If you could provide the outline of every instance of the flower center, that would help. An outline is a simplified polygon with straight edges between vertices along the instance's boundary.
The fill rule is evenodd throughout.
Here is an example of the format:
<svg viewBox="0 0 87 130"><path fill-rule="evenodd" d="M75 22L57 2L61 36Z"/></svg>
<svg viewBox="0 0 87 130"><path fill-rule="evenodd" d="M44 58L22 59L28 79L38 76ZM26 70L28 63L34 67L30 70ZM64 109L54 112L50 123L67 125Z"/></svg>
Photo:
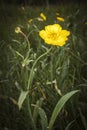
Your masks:
<svg viewBox="0 0 87 130"><path fill-rule="evenodd" d="M56 40L57 38L57 34L55 33L50 33L48 37L49 38L53 40Z"/></svg>

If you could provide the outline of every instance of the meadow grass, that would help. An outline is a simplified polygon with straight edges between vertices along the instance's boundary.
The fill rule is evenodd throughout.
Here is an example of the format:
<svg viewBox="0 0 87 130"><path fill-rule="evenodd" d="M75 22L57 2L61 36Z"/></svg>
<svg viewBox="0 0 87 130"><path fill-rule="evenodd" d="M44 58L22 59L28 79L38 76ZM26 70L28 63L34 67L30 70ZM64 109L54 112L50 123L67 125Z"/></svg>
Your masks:
<svg viewBox="0 0 87 130"><path fill-rule="evenodd" d="M39 39L37 31L43 29L47 25L55 23L59 23L64 29L68 29L71 33L70 37L65 47L61 48L54 48L50 54L49 53L40 60L35 67L33 71L33 76L32 74L33 79L31 83L32 88L31 88L29 93L31 105L31 110L33 113L33 118L38 130L44 129L43 126L43 117L41 124L39 123L41 120L41 116L47 114L48 121L50 120L51 114L57 102L63 95L72 90L76 90L77 89L81 90L79 95L77 95L70 100L60 113L54 125L53 130L82 130L87 129L87 116L86 118L87 109L86 111L87 105L86 101L87 99L86 95L87 93L87 60L86 62L87 52L86 48L87 46L87 23L86 25L87 19L87 12L86 5L72 4L68 5L64 5L52 6L48 8L42 7L28 7L8 5L4 5L0 7L0 15L1 19L0 26L1 29L0 34L0 53L1 51L0 58L0 87L1 91L0 102L1 109L0 118L1 123L0 126L1 129L16 130L22 129L31 130L32 121L30 121L28 113L30 113L29 109L26 108L27 100L23 103L22 109L19 111L17 102L21 91L23 90L26 91L27 82L28 76L28 72L30 72L34 62L37 58L51 47L44 43L43 45L43 40ZM21 35L17 35L14 30L18 25L28 37L31 44L30 61L26 60L28 62L23 62L22 57L27 57L28 53L27 45L26 46L26 41ZM29 24L28 20L38 18L42 11L46 16L47 20L42 22L35 20ZM56 13L59 13L62 18L66 19L64 23L56 20ZM39 115L38 117L37 110L36 106L40 107ZM24 65L24 68L21 67L21 64ZM8 114L11 110L11 115ZM30 67L28 69L28 63ZM25 95L26 97L26 92ZM4 112L3 110L4 107Z"/></svg>

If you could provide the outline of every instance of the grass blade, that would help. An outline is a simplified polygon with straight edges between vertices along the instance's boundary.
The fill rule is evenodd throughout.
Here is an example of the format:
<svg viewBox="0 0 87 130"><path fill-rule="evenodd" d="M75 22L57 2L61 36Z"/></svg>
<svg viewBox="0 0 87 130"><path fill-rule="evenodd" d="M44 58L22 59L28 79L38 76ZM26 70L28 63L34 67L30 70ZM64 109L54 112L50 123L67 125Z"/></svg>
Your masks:
<svg viewBox="0 0 87 130"><path fill-rule="evenodd" d="M28 93L28 91L21 91L21 93L18 100L18 106L20 110L21 108L23 103L26 98L26 97Z"/></svg>
<svg viewBox="0 0 87 130"><path fill-rule="evenodd" d="M70 130L70 129L75 122L75 120L71 121L66 127L65 130Z"/></svg>
<svg viewBox="0 0 87 130"><path fill-rule="evenodd" d="M38 110L38 108L42 106L43 100L43 98L41 98L36 102L36 106L34 107L33 116L33 117L35 124L37 123L38 115L39 115Z"/></svg>
<svg viewBox="0 0 87 130"><path fill-rule="evenodd" d="M87 130L87 122L85 117L82 112L80 108L79 107L80 116L82 121L83 127L84 125L85 130Z"/></svg>
<svg viewBox="0 0 87 130"><path fill-rule="evenodd" d="M42 130L47 130L48 125L48 121L47 116L45 112L42 108L39 107L38 110L41 120Z"/></svg>

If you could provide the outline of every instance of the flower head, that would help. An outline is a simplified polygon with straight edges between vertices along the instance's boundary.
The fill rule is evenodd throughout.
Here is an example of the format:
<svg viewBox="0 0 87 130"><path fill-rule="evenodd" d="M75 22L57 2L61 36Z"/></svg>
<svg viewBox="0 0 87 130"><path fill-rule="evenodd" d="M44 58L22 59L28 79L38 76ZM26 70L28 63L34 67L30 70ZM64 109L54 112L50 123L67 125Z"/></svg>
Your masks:
<svg viewBox="0 0 87 130"><path fill-rule="evenodd" d="M57 17L57 21L58 20L62 22L66 21L63 19L65 18L59 17Z"/></svg>
<svg viewBox="0 0 87 130"><path fill-rule="evenodd" d="M39 33L39 36L48 44L59 46L63 46L66 42L68 40L67 36L71 35L70 34L70 31L64 30L62 30L62 27L58 24L55 24L51 25L45 26L45 30L41 30Z"/></svg>
<svg viewBox="0 0 87 130"><path fill-rule="evenodd" d="M15 33L21 33L21 28L20 27L16 27L15 29Z"/></svg>
<svg viewBox="0 0 87 130"><path fill-rule="evenodd" d="M40 17L44 20L46 20L46 16L42 13L40 13Z"/></svg>

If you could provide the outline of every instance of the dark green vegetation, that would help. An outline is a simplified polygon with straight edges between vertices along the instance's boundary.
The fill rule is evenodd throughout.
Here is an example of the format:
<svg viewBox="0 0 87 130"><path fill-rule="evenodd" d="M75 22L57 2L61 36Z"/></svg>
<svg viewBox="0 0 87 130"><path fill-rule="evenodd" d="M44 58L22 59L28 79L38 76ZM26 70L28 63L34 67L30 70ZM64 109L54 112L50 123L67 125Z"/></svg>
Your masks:
<svg viewBox="0 0 87 130"><path fill-rule="evenodd" d="M41 106L45 111L49 120L52 112L58 100L61 96L61 92L63 95L72 90L80 89L80 93L72 98L66 105L59 115L55 123L53 130L87 130L87 24L85 24L87 21L87 5L69 4L71 5L61 5L47 8L41 7L25 7L9 5L4 5L0 7L0 20L1 18L0 25L0 130L31 130L31 123L28 115L28 111L26 107L26 100L22 108L19 112L17 103L21 88L25 91L26 81L25 73L20 72L20 66L21 59L16 54L13 60L14 54L14 50L11 49L13 48L16 50L25 54L26 48L25 41L23 44L23 39L20 34L16 35L14 31L16 26L20 26L26 34L32 31L33 27L29 28L28 20L32 18L38 17L42 11L47 17L47 21L41 22L35 21L34 25L40 29L44 28L45 25L52 24L56 21L56 13L60 13L60 16L65 18L65 23L58 22L63 26L63 28L67 29L71 31L71 35L68 42L70 44L63 47L63 51L54 49L52 53L52 57L49 55L40 60L36 69L39 70L36 72L38 76L34 77L34 80L32 86L31 93L30 93L32 104L32 111L37 101L41 102ZM38 37L37 33L32 32L29 39L32 44L31 46L32 48L33 58L37 53L37 56L44 52L45 48L41 48L41 44L37 42ZM41 130L41 125L39 124L40 120L40 116L36 122L38 130ZM21 45L15 41L21 41ZM51 75L50 75L49 71L52 70ZM53 82L52 86L50 81L54 81ZM32 61L30 65L32 66ZM46 47L47 49L47 44ZM48 60L48 65L47 63ZM56 68L56 73L55 71ZM20 76L21 73L21 78ZM67 47L68 46L68 50Z"/></svg>
<svg viewBox="0 0 87 130"><path fill-rule="evenodd" d="M28 6L35 5L47 5L47 6L52 4L56 5L54 4L65 3L69 3L74 2L79 3L83 4L81 3L86 3L87 1L85 0L81 1L83 0L72 0L74 1L70 0L1 0L0 3L1 4L5 3L12 4L18 5L17 4L21 5L19 4L24 5L30 5Z"/></svg>

